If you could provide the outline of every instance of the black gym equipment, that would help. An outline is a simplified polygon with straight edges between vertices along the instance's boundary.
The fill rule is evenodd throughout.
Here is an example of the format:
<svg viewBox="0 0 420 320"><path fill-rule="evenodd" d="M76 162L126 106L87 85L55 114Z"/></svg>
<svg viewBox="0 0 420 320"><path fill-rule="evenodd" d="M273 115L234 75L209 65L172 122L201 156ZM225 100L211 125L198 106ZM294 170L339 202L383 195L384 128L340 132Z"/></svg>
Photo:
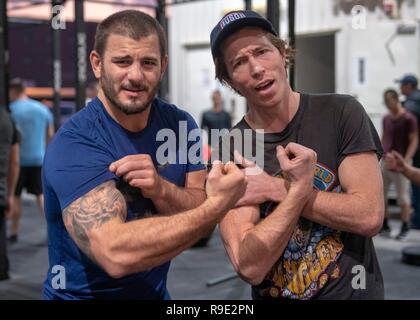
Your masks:
<svg viewBox="0 0 420 320"><path fill-rule="evenodd" d="M402 262L412 265L420 266L420 247L416 247L415 246L411 247L407 247L402 250Z"/></svg>

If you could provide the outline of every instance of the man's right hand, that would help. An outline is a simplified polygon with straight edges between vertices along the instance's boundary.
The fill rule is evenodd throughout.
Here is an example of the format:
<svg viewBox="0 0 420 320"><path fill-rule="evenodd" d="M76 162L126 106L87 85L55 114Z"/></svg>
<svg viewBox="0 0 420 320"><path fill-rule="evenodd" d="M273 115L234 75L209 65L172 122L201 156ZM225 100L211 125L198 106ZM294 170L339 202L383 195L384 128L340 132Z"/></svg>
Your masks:
<svg viewBox="0 0 420 320"><path fill-rule="evenodd" d="M395 172L402 173L406 170L406 168L408 165L405 161L401 154L395 151L392 151L392 153L387 153L384 158L385 158L385 164L388 169Z"/></svg>
<svg viewBox="0 0 420 320"><path fill-rule="evenodd" d="M280 162L280 166L283 172L290 184L289 193L293 193L297 196L305 198L309 197L312 190L314 173L317 156L316 152L299 144L293 143L289 143L284 149L281 145L277 146L277 158Z"/></svg>
<svg viewBox="0 0 420 320"><path fill-rule="evenodd" d="M228 210L233 207L242 196L246 190L247 180L245 175L232 161L225 164L217 160L212 163L212 168L208 175L206 186L207 199L215 202L218 207Z"/></svg>

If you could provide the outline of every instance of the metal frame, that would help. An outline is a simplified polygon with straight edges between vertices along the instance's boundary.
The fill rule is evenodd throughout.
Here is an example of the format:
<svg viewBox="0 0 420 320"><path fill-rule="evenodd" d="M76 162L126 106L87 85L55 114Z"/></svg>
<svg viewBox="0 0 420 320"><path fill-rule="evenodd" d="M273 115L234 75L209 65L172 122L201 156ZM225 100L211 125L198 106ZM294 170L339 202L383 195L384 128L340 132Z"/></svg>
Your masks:
<svg viewBox="0 0 420 320"><path fill-rule="evenodd" d="M7 0L0 0L0 106L3 105L8 108L9 104L9 61L8 38L8 33L7 10Z"/></svg>
<svg viewBox="0 0 420 320"><path fill-rule="evenodd" d="M89 0L77 0L75 3L75 20L76 56L75 80L76 96L76 109L80 110L85 104L86 70L86 62L87 58L86 47L86 37L83 7L85 2L136 7L156 8L156 18L161 24L168 36L168 19L166 15L166 7L181 4L203 1L205 0L173 0L170 4L163 0L157 0L156 5L144 4L131 4L119 1ZM0 87L0 103L8 105L8 87L9 65L7 18L7 0L0 0L1 9L0 26L0 70L4 69L0 76L2 85ZM61 69L60 48L61 34L60 29L52 30L53 83L54 100L54 122L57 129L60 122L60 109ZM275 29L279 32L279 23L280 11L279 0L267 0L267 19L271 21ZM294 31L294 22L295 0L289 0L289 33L290 43L293 47L295 38ZM167 71L160 88L159 93L166 101L169 97L169 76ZM34 2L36 3L26 4L12 9L17 9L26 8L34 5L49 4L44 2ZM291 86L294 87L294 67L291 67L289 73ZM245 9L252 10L252 0L243 0ZM64 4L66 0L51 0L51 6ZM57 14L53 14L51 19L55 18Z"/></svg>

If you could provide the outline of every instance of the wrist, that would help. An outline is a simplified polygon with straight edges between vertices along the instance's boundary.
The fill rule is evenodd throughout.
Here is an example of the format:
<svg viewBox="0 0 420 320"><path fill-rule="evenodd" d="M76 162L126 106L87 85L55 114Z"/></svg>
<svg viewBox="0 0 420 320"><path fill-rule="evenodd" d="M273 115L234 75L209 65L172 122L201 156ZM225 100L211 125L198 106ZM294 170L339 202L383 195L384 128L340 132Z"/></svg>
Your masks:
<svg viewBox="0 0 420 320"><path fill-rule="evenodd" d="M300 182L299 184L295 183L290 183L290 186L288 191L287 196L288 197L295 199L298 201L302 201L306 202L312 195L315 190L312 184L313 183L304 183Z"/></svg>
<svg viewBox="0 0 420 320"><path fill-rule="evenodd" d="M153 200L156 200L156 198L163 199L165 199L167 195L165 184L166 181L158 175L156 179L156 183L154 188L152 189L146 190L142 190L144 196Z"/></svg>
<svg viewBox="0 0 420 320"><path fill-rule="evenodd" d="M216 213L221 213L225 211L224 209L225 205L224 202L221 197L213 196L207 196L206 200L203 202L203 206L205 206L209 212Z"/></svg>
<svg viewBox="0 0 420 320"><path fill-rule="evenodd" d="M278 177L271 177L269 181L270 183L268 184L269 188L269 192L267 193L265 201L270 201L279 202L283 201L287 194L286 188L284 184L287 183L284 178Z"/></svg>

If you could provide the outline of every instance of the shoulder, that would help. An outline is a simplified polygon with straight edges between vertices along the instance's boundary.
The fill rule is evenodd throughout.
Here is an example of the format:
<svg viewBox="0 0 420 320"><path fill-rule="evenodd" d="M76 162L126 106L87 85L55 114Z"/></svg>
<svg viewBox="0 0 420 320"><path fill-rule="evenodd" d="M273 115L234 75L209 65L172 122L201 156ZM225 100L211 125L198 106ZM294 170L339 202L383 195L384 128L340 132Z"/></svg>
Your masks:
<svg viewBox="0 0 420 320"><path fill-rule="evenodd" d="M229 129L230 133L232 130L238 130L242 131L246 129L250 129L250 127L245 120L245 115L239 122L234 125L233 125L231 129Z"/></svg>
<svg viewBox="0 0 420 320"><path fill-rule="evenodd" d="M99 117L98 112L91 106L87 106L76 113L72 116L60 127L56 133L54 138L51 144L53 145L54 141L59 140L57 141L69 139L76 137L81 140L89 140L95 130L96 126L96 121Z"/></svg>
<svg viewBox="0 0 420 320"><path fill-rule="evenodd" d="M417 122L417 119L413 113L408 110L405 110L404 114L403 114L405 119L410 122Z"/></svg>
<svg viewBox="0 0 420 320"><path fill-rule="evenodd" d="M155 108L155 111L158 118L165 120L168 122L175 123L175 121L178 126L178 122L183 120L189 122L193 121L195 124L195 121L189 113L175 105L167 102L159 98L155 98L153 102L153 108Z"/></svg>
<svg viewBox="0 0 420 320"><path fill-rule="evenodd" d="M307 94L310 105L315 107L330 108L339 108L339 110L346 108L358 108L362 106L353 96L344 94Z"/></svg>
<svg viewBox="0 0 420 320"><path fill-rule="evenodd" d="M203 113L203 117L207 117L211 115L212 111L210 110L205 110Z"/></svg>

